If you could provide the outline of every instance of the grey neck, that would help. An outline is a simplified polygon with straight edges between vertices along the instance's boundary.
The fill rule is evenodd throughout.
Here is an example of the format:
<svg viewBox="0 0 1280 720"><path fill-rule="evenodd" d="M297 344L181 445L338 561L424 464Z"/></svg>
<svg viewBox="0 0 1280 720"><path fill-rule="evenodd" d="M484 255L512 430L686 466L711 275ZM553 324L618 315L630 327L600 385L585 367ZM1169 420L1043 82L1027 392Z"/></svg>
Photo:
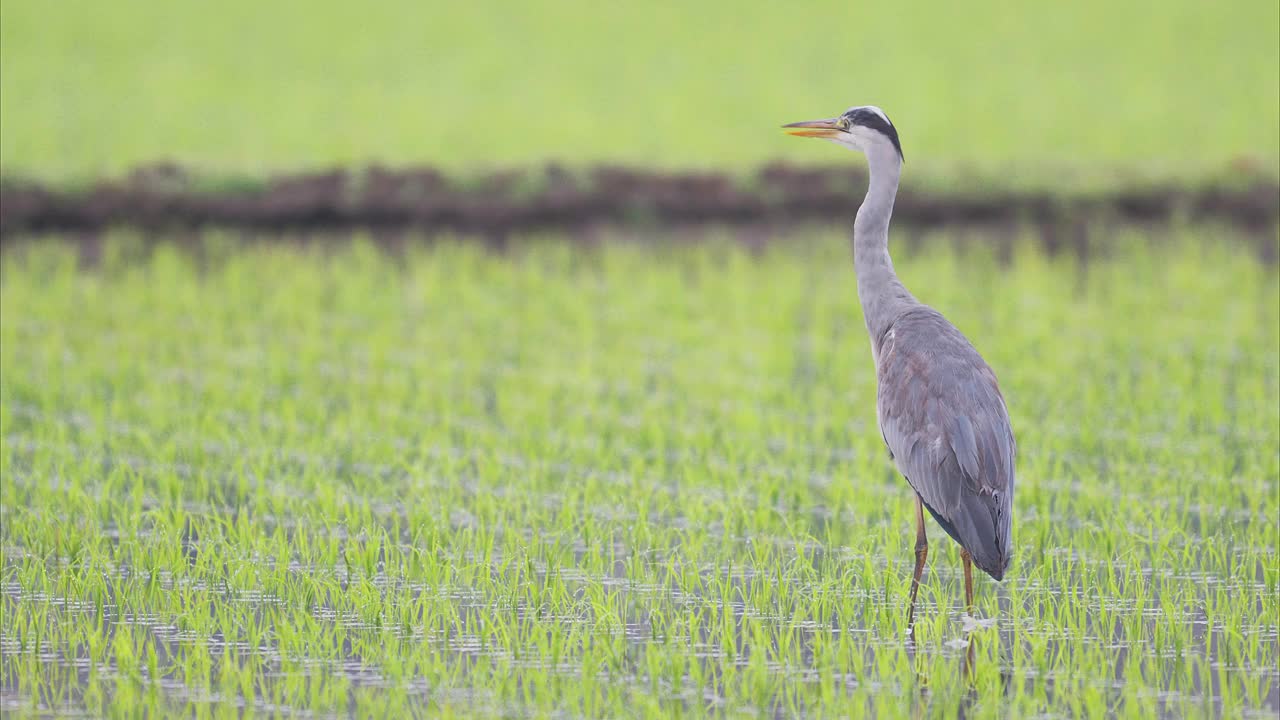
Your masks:
<svg viewBox="0 0 1280 720"><path fill-rule="evenodd" d="M857 214L854 227L854 261L857 280L857 291L873 346L878 354L880 339L899 315L919 303L897 278L888 250L888 229L901 172L901 160L895 149L886 142L883 146L879 142L866 150L870 176L867 194Z"/></svg>

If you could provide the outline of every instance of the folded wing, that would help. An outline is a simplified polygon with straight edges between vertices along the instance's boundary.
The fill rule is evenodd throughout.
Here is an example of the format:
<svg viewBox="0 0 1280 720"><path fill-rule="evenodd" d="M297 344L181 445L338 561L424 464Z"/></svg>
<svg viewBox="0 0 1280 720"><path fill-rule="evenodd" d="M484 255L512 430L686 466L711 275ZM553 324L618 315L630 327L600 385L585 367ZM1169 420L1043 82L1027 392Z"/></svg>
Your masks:
<svg viewBox="0 0 1280 720"><path fill-rule="evenodd" d="M1005 404L993 372L964 336L936 311L922 306L899 317L879 339L876 355L878 380L878 418L883 437L899 469L946 532L969 551L978 567L1000 580L1011 556L1011 524L1015 446Z"/></svg>

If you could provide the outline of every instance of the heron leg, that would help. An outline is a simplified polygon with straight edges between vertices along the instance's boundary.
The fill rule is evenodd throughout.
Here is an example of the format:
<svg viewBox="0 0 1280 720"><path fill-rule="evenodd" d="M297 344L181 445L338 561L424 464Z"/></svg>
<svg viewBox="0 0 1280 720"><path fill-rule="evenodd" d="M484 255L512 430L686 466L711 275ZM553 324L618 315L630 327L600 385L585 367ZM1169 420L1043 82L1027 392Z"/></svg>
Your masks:
<svg viewBox="0 0 1280 720"><path fill-rule="evenodd" d="M907 621L909 635L914 638L913 630L914 614L917 594L923 569L926 562L928 547L923 514L923 505L920 496L916 493L915 504L915 510L917 530L915 548L916 560L910 594L910 600Z"/></svg>
<svg viewBox="0 0 1280 720"><path fill-rule="evenodd" d="M964 582L965 588L966 612L972 615L974 609L973 594L972 571L972 562L970 553L965 549L961 548L961 554L963 565Z"/></svg>

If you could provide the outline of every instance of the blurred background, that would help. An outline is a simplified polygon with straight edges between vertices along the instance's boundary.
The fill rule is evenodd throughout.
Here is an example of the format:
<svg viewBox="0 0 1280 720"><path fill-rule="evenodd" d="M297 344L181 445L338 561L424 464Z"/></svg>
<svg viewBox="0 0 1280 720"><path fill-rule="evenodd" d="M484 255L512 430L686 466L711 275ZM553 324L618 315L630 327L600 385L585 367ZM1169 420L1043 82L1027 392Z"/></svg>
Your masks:
<svg viewBox="0 0 1280 720"><path fill-rule="evenodd" d="M742 169L783 157L796 162L832 162L826 146L787 142L775 127L785 121L830 115L852 104L881 105L900 128L912 176L964 167L1023 173L1141 169L1184 178L1215 171L1235 159L1250 159L1273 171L1280 148L1280 72L1276 54L1277 4L1247 0L1225 8L1190 2L1116 4L1092 0L1055 7L1010 6L997 2L876 4L816 0L797 7L768 3L611 3L587 7L575 2L432 4L387 1L368 5L230 2L211 7L144 2L46 4L13 0L0 9L2 162L5 172L48 178L92 178L164 159L211 171L265 173L339 165L425 163L450 169L606 161L669 168Z"/></svg>

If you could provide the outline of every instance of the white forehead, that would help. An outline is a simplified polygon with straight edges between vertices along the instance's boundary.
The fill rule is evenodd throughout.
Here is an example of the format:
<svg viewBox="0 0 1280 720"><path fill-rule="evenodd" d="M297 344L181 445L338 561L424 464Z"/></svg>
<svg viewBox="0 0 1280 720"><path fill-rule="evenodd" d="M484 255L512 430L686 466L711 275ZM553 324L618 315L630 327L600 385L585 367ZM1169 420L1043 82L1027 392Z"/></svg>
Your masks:
<svg viewBox="0 0 1280 720"><path fill-rule="evenodd" d="M855 110L862 110L872 112L879 116L888 125L892 126L892 122L888 118L886 114L879 107L872 105L865 106L854 106L849 108L846 112L846 114Z"/></svg>

